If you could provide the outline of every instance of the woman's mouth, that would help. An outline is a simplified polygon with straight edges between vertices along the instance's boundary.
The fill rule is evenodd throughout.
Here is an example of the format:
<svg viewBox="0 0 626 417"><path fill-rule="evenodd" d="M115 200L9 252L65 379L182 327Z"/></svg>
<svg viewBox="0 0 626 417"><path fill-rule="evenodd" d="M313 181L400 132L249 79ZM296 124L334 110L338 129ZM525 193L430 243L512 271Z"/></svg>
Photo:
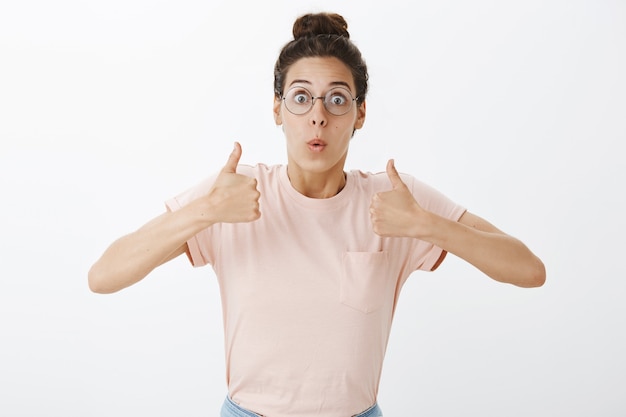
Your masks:
<svg viewBox="0 0 626 417"><path fill-rule="evenodd" d="M323 151L326 146L325 142L319 139L314 139L306 143L308 146L310 151L315 152L319 152Z"/></svg>

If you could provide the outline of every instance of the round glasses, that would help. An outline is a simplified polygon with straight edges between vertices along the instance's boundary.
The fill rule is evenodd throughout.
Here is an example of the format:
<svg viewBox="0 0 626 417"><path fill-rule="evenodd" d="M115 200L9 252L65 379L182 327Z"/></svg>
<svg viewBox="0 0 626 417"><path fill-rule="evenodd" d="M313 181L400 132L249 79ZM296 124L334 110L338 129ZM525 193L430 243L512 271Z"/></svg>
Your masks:
<svg viewBox="0 0 626 417"><path fill-rule="evenodd" d="M330 113L337 116L344 115L350 111L355 100L349 90L343 87L335 87L326 92L324 96L314 97L310 91L303 87L296 86L288 90L282 98L288 111L296 115L302 115L310 111L313 106L316 99L322 99L325 109Z"/></svg>

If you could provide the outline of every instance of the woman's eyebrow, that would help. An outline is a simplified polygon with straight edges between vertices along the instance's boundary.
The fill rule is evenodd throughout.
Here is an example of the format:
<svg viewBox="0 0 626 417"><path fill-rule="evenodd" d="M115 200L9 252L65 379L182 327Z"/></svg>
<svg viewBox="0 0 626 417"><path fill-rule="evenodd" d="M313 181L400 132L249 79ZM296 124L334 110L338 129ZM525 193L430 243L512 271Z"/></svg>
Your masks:
<svg viewBox="0 0 626 417"><path fill-rule="evenodd" d="M329 83L330 86L342 86L351 91L350 84L344 81L334 81ZM289 87L293 86L295 84L299 83L311 85L313 84L310 81L302 79L297 79L292 81L289 85Z"/></svg>
<svg viewBox="0 0 626 417"><path fill-rule="evenodd" d="M333 81L335 82L331 82L330 85L335 86L342 86L349 90L351 90L350 86L347 82L341 81Z"/></svg>
<svg viewBox="0 0 626 417"><path fill-rule="evenodd" d="M289 85L289 87L290 87L297 83L302 83L310 85L313 84L310 81L302 79L295 79L297 80L293 80Z"/></svg>

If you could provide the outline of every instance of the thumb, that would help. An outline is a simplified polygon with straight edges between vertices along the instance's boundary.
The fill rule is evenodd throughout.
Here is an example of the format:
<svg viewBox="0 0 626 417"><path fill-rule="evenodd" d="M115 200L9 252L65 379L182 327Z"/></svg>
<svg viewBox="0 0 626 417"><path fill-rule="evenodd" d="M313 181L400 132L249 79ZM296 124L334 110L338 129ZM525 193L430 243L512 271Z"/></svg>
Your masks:
<svg viewBox="0 0 626 417"><path fill-rule="evenodd" d="M221 172L230 173L235 173L238 164L242 153L241 145L237 142L235 142L233 151L231 153L225 166L223 167Z"/></svg>
<svg viewBox="0 0 626 417"><path fill-rule="evenodd" d="M398 188L404 184L398 172L395 167L395 163L393 159L390 159L387 164L386 171L389 179L391 183L393 189L397 189Z"/></svg>

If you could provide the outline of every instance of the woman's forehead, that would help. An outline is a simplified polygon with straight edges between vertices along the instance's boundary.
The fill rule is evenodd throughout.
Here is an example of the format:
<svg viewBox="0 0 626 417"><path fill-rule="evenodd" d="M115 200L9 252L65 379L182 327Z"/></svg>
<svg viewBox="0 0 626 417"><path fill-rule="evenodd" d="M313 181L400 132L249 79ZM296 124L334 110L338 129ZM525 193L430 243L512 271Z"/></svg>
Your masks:
<svg viewBox="0 0 626 417"><path fill-rule="evenodd" d="M348 67L339 59L332 57L308 57L299 59L289 69L285 81L285 88L287 89L296 84L308 86L312 88L327 88L335 86L344 86L354 92L354 82L352 73Z"/></svg>

